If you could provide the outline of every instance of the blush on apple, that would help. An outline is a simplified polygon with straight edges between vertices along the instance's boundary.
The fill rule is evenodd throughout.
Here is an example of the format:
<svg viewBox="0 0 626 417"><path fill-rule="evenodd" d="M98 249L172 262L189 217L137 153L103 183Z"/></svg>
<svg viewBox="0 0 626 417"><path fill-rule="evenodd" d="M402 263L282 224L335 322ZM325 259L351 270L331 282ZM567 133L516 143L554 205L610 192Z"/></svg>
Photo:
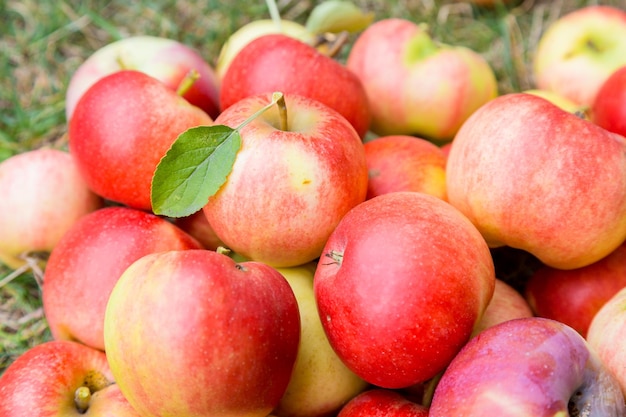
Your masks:
<svg viewBox="0 0 626 417"><path fill-rule="evenodd" d="M592 105L590 110L592 121L601 127L605 129L626 137L626 62L623 67L618 69L608 77L600 87Z"/></svg>
<svg viewBox="0 0 626 417"><path fill-rule="evenodd" d="M375 417L379 416L390 417L428 417L428 407L411 401L398 392L392 390L380 388L372 388L352 398L340 411L337 417Z"/></svg>

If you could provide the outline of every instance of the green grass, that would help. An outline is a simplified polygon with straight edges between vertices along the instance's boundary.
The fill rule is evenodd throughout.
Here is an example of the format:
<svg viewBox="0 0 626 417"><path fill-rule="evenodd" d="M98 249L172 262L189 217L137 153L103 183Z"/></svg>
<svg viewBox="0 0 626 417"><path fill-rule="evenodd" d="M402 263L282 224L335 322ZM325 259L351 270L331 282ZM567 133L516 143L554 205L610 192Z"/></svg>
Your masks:
<svg viewBox="0 0 626 417"><path fill-rule="evenodd" d="M2 0L0 8L0 161L14 154L46 145L66 148L66 129L64 111L64 92L72 73L95 50L115 40L132 35L147 34L177 39L198 49L209 62L214 64L222 44L230 33L249 21L269 17L264 1L255 4L210 0L161 0L129 2L117 0ZM486 56L498 77L500 93L506 93L531 88L533 84L531 69L532 55L541 34L550 23L567 12L591 4L603 4L626 7L625 0L599 1L565 0L524 0L509 8L481 9L467 3L431 0L356 0L361 7L375 12L377 19L394 16L427 23L436 40L469 47ZM50 338L41 307L41 277L31 271L17 273L0 265L0 372L22 352L32 346ZM304 22L316 0L278 0L282 17Z"/></svg>

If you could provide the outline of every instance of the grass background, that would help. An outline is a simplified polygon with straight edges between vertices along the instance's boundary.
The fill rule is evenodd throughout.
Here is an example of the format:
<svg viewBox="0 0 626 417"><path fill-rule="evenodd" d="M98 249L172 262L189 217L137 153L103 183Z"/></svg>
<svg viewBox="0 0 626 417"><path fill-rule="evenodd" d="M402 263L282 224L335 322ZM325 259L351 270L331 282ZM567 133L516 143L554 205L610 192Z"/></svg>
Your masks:
<svg viewBox="0 0 626 417"><path fill-rule="evenodd" d="M232 32L251 20L270 17L264 1L248 2L205 0L160 0L128 2L117 0L0 0L0 161L14 154L47 145L62 148L66 147L66 128L64 112L64 93L70 78L78 66L97 49L111 42L128 36L146 34L176 39L198 49L208 62L214 65L222 44ZM501 94L534 87L531 69L533 54L540 36L552 22L568 12L588 5L603 4L626 8L626 0L591 1L587 0L519 0L506 7L482 8L463 1L439 0L354 0L362 9L374 11L376 18L401 17L428 24L435 39L442 42L469 47L480 53L489 61L497 76ZM35 268L13 271L0 264L0 374L22 351L51 337L42 313L40 291L43 274ZM311 10L320 0L277 0L282 17L303 23ZM343 53L344 58L349 48L349 43Z"/></svg>

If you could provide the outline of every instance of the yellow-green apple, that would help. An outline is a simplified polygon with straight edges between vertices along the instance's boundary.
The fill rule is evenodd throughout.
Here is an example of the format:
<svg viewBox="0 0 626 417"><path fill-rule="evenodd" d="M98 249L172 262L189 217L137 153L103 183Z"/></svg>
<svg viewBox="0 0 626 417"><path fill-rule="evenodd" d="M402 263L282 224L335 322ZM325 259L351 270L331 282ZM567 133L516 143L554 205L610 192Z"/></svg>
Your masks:
<svg viewBox="0 0 626 417"><path fill-rule="evenodd" d="M531 94L514 93L498 97L477 110L463 125L454 139L447 161L446 172L448 201L468 217L481 232L491 247L508 246L529 252L545 264L560 269L572 269L582 267L597 261L615 250L626 238L626 139L562 109L544 99Z"/></svg>
<svg viewBox="0 0 626 417"><path fill-rule="evenodd" d="M626 398L626 347L625 343L626 337L626 288L623 288L605 303L595 315L588 329L586 338L590 346L595 350L602 361L619 382L623 394Z"/></svg>
<svg viewBox="0 0 626 417"><path fill-rule="evenodd" d="M587 106L583 106L576 103L570 99L565 97L559 93L550 90L532 89L522 91L525 93L532 94L543 98L547 100L566 111L578 114L579 116L588 118L588 114L587 114L589 110Z"/></svg>
<svg viewBox="0 0 626 417"><path fill-rule="evenodd" d="M580 105L591 106L602 83L619 67L626 65L626 10L604 5L589 5L575 10L562 16L551 24L542 35L537 45L533 59L533 73L536 86L540 89L554 91Z"/></svg>
<svg viewBox="0 0 626 417"><path fill-rule="evenodd" d="M626 63L609 76L601 86L591 106L590 112L592 121L605 129L626 137Z"/></svg>
<svg viewBox="0 0 626 417"><path fill-rule="evenodd" d="M371 115L367 96L360 79L340 62L320 52L312 46L292 37L282 34L268 34L255 39L242 48L231 62L227 71L222 79L220 90L220 104L222 111L245 97L275 91L280 91L285 94L298 94L314 99L334 109L347 119L362 139L369 129Z"/></svg>
<svg viewBox="0 0 626 417"><path fill-rule="evenodd" d="M395 135L400 134L413 135L439 141L451 140L460 126L477 108L497 96L497 83L494 72L487 61L478 53L466 47L441 44L433 40L425 28L409 20L398 18L386 18L373 23L359 35L349 53L346 66L356 74L364 86L370 101L372 120L370 130L379 135Z"/></svg>
<svg viewBox="0 0 626 417"><path fill-rule="evenodd" d="M104 352L73 341L47 341L29 348L14 361L8 367L0 377L0 416L9 417L140 417L120 391L114 380Z"/></svg>
<svg viewBox="0 0 626 417"><path fill-rule="evenodd" d="M544 266L535 271L525 285L525 297L536 315L560 321L575 329L584 337L593 318L601 307L620 290L626 286L626 242L610 254L596 262L587 266L570 270L563 270Z"/></svg>
<svg viewBox="0 0 626 417"><path fill-rule="evenodd" d="M429 412L430 417L468 416L540 417L596 415L617 417L626 414L624 399L617 382L594 351L581 335L569 326L554 320L536 317L510 320L489 328L470 340L453 360L443 374L435 389Z"/></svg>
<svg viewBox="0 0 626 417"><path fill-rule="evenodd" d="M361 203L346 214L328 239L314 276L314 289L320 317L331 346L351 370L370 383L385 388L404 388L428 380L443 370L470 337L473 328L484 312L493 294L495 282L494 265L486 243L476 228L455 208L441 199L424 193L405 191L384 194Z"/></svg>
<svg viewBox="0 0 626 417"><path fill-rule="evenodd" d="M126 207L105 207L83 217L68 230L51 253L44 274L42 298L44 312L53 337L58 340L74 340L98 349L104 350L104 339L103 330L105 309L110 294L121 273L133 262L146 254L168 250L196 249L201 247L200 243L171 223L150 213Z"/></svg>
<svg viewBox="0 0 626 417"><path fill-rule="evenodd" d="M28 151L12 156L0 163L0 188L2 195L0 199L0 261L11 268L16 269L25 263L24 256L34 252L50 252L70 227L81 217L103 206L103 200L90 189L82 177L72 157L65 151L49 148L41 148Z"/></svg>
<svg viewBox="0 0 626 417"><path fill-rule="evenodd" d="M520 292L506 282L500 279L496 279L494 291L493 295L484 313L473 330L473 336L484 330L502 322L514 319L534 316L531 306Z"/></svg>
<svg viewBox="0 0 626 417"><path fill-rule="evenodd" d="M296 299L289 285L280 273L266 264L255 262L237 263L223 253L203 249L196 250L168 251L147 255L137 260L126 269L115 286L106 309L105 322L105 348L113 375L123 394L143 417L170 416L184 417L209 416L233 417L238 416L265 417L273 410L286 390L296 359L300 337L300 318Z"/></svg>
<svg viewBox="0 0 626 417"><path fill-rule="evenodd" d="M202 109L214 119L219 112L219 90L217 77L211 65L203 58L198 50L177 40L155 36L139 35L121 39L108 44L96 50L78 67L71 77L66 92L65 100L67 121L71 119L76 105L84 93L98 80L119 70L137 70L156 78L173 91L183 88L182 96L192 104ZM184 84L188 81L194 81L187 89Z"/></svg>
<svg viewBox="0 0 626 417"><path fill-rule="evenodd" d="M123 70L101 78L85 92L77 104L69 124L69 149L88 185L98 194L109 200L144 210L151 210L150 194L152 177L158 163L180 133L192 127L212 124L212 119L201 109L192 105L157 79L138 71Z"/></svg>
<svg viewBox="0 0 626 417"><path fill-rule="evenodd" d="M331 108L313 99L303 96L285 94L286 117L282 119L280 110L273 106L240 130L241 146L227 180L202 209L215 232L228 248L249 259L264 262L277 267L299 266L319 257L326 240L344 214L365 199L367 188L367 169L362 141L347 120ZM271 101L271 94L260 94L239 101L222 112L214 123L234 128ZM281 126L283 120L287 127Z"/></svg>
<svg viewBox="0 0 626 417"><path fill-rule="evenodd" d="M428 409L426 406L413 402L400 393L393 390L381 388L372 388L352 398L340 411L337 417L428 417Z"/></svg>
<svg viewBox="0 0 626 417"><path fill-rule="evenodd" d="M273 413L276 417L318 417L335 415L343 405L368 387L367 383L347 368L331 347L325 334L317 309L313 287L313 280L316 267L316 263L310 263L300 266L285 268L277 268L291 286L298 303L301 321L300 345L293 373L285 393Z"/></svg>
<svg viewBox="0 0 626 417"><path fill-rule="evenodd" d="M410 191L423 192L445 200L446 196L445 174L446 156L440 147L425 139L404 135L391 135L389 136L382 136L366 142L364 146L369 176L367 199L390 192L401 191Z"/></svg>
<svg viewBox="0 0 626 417"><path fill-rule="evenodd" d="M203 211L200 210L190 215L172 219L173 223L177 226L200 242L205 249L216 250L220 247L225 247L224 243L219 238L209 223Z"/></svg>

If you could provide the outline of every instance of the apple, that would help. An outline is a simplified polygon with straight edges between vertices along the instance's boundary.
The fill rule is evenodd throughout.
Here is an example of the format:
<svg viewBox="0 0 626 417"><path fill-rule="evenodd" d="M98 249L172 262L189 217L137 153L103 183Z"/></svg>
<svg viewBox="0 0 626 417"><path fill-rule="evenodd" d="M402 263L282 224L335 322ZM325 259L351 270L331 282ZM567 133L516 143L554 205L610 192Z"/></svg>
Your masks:
<svg viewBox="0 0 626 417"><path fill-rule="evenodd" d="M319 51L312 46L290 36L282 34L268 34L253 40L243 47L230 63L228 70L222 79L220 90L220 106L223 111L243 98L267 92L280 91L286 94L298 94L314 99L334 109L347 119L362 139L367 132L370 124L370 112L367 95L360 80L344 65Z"/></svg>
<svg viewBox="0 0 626 417"><path fill-rule="evenodd" d="M284 94L287 117L283 119L277 107L273 106L240 130L241 147L236 156L232 170L226 181L202 209L218 237L232 250L249 259L266 263L276 267L287 267L305 264L319 257L326 240L344 214L354 206L365 200L367 189L367 169L363 144L355 130L341 115L324 104L304 96ZM251 115L271 102L271 94L260 94L239 101L222 112L214 123L235 128ZM280 125L285 120L287 129Z"/></svg>
<svg viewBox="0 0 626 417"><path fill-rule="evenodd" d="M556 92L580 105L591 106L602 83L619 67L626 65L626 10L604 5L590 5L575 10L559 18L548 26L541 36L535 50L532 69L537 88Z"/></svg>
<svg viewBox="0 0 626 417"><path fill-rule="evenodd" d="M226 246L219 238L209 223L203 211L201 210L184 217L173 218L172 222L177 226L200 242L205 249L216 250L221 247Z"/></svg>
<svg viewBox="0 0 626 417"><path fill-rule="evenodd" d="M366 142L364 146L369 176L367 199L390 192L399 191L410 191L423 192L446 200L445 175L446 156L443 150L431 142L421 138L404 135L392 135L379 137Z"/></svg>
<svg viewBox="0 0 626 417"><path fill-rule="evenodd" d="M212 124L212 120L204 111L190 104L155 78L138 71L123 70L101 78L87 90L77 104L69 124L69 149L77 164L80 172L89 186L98 194L109 200L143 210L151 210L150 190L153 173L160 160L180 133L192 127Z"/></svg>
<svg viewBox="0 0 626 417"><path fill-rule="evenodd" d="M526 284L525 296L536 315L560 321L575 329L584 337L593 318L601 307L620 290L626 286L626 243L625 242L610 254L596 262L587 266L570 270L563 270L544 266L535 271Z"/></svg>
<svg viewBox="0 0 626 417"><path fill-rule="evenodd" d="M600 87L592 105L590 111L592 115L592 121L601 127L605 129L626 137L626 62L623 66L618 69L608 77Z"/></svg>
<svg viewBox="0 0 626 417"><path fill-rule="evenodd" d="M595 262L612 252L626 239L626 139L603 129L590 122L563 110L545 99L526 93L513 93L498 97L477 110L464 124L455 137L447 160L446 173L448 201L468 217L483 235L491 247L509 246L529 252L546 265L560 269L576 269Z"/></svg>
<svg viewBox="0 0 626 417"><path fill-rule="evenodd" d="M452 361L443 374L435 389L429 412L430 417L468 416L493 416L546 417L575 415L622 416L626 413L623 396L615 379L582 336L569 326L551 319L532 317L509 320L485 330L469 341Z"/></svg>
<svg viewBox="0 0 626 417"><path fill-rule="evenodd" d="M554 91L549 90L533 89L522 91L528 94L532 94L543 98L549 101L553 104L559 107L568 112L577 114L580 117L589 118L588 112L588 108L586 106L582 106Z"/></svg>
<svg viewBox="0 0 626 417"><path fill-rule="evenodd" d="M428 417L428 408L423 405L410 401L400 393L392 390L380 388L373 388L358 395L350 400L340 411L337 417L376 417L380 416L389 417Z"/></svg>
<svg viewBox="0 0 626 417"><path fill-rule="evenodd" d="M406 191L384 194L361 203L345 215L329 238L323 250L314 278L314 289L320 317L331 346L350 369L369 383L384 388L404 388L428 380L443 370L467 341L493 295L495 283L494 265L486 242L469 220L447 202L425 193Z"/></svg>
<svg viewBox="0 0 626 417"><path fill-rule="evenodd" d="M300 336L300 318L296 299L289 285L279 272L263 263L253 262L237 263L222 253L200 249L196 250L168 251L146 255L133 263L125 270L114 288L106 309L104 334L107 356L115 379L125 397L143 417L170 416L184 417L199 416L236 416L265 417L277 405L289 382L297 355Z"/></svg>
<svg viewBox="0 0 626 417"><path fill-rule="evenodd" d="M31 347L10 364L0 378L0 414L4 417L77 417L81 416L92 417L140 417L121 393L113 378L104 352L73 341L48 341Z"/></svg>
<svg viewBox="0 0 626 417"><path fill-rule="evenodd" d="M104 350L104 315L109 295L122 272L133 262L146 254L168 250L196 249L201 247L200 243L171 223L150 213L126 207L106 207L86 215L70 228L52 251L45 269L42 296L43 310L53 337L58 340L74 340L98 349Z"/></svg>
<svg viewBox="0 0 626 417"><path fill-rule="evenodd" d="M183 97L192 104L200 108L214 119L219 112L219 94L218 79L211 65L192 47L173 39L155 36L139 35L121 39L108 44L96 50L81 64L71 76L65 95L66 101L66 118L68 122L72 117L75 107L82 96L96 81L115 72L123 70L136 70L156 78L173 91L178 90L192 71L196 73L197 78L189 88L183 93Z"/></svg>
<svg viewBox="0 0 626 417"><path fill-rule="evenodd" d="M618 381L621 388L621 392L626 396L626 350L624 346L624 342L626 335L626 288L623 288L607 301L598 311L594 316L588 328L586 338L590 346L595 350L602 361L612 373Z"/></svg>
<svg viewBox="0 0 626 417"><path fill-rule="evenodd" d="M38 252L49 253L69 228L81 217L103 206L103 200L91 190L82 177L72 157L65 151L49 148L39 148L11 156L0 163L0 188L2 195L0 204L0 261L15 270L26 263L24 256Z"/></svg>
<svg viewBox="0 0 626 417"><path fill-rule="evenodd" d="M277 269L285 278L293 291L298 303L301 321L301 332L299 349L293 372L289 384L274 413L278 417L307 417L335 415L344 404L367 388L370 385L348 369L331 347L325 334L317 309L313 287L313 281L316 265L312 262L301 266Z"/></svg>
<svg viewBox="0 0 626 417"><path fill-rule="evenodd" d="M353 71L361 81L369 97L372 119L370 130L379 135L412 135L443 142L451 140L464 121L479 107L497 96L497 80L489 64L480 54L466 47L441 44L431 38L425 27L407 19L395 18L386 18L373 23L359 35L349 53L346 64L347 68Z"/></svg>

